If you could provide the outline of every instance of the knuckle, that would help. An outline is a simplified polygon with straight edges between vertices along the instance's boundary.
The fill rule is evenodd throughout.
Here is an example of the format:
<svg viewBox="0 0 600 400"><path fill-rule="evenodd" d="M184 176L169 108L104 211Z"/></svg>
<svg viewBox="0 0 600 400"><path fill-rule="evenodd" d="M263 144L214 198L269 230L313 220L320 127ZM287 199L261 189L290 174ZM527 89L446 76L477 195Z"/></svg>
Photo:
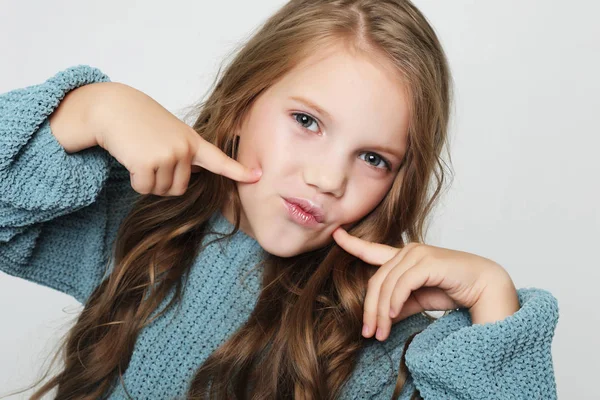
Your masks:
<svg viewBox="0 0 600 400"><path fill-rule="evenodd" d="M165 166L174 165L177 161L177 156L173 150L174 149L163 150L155 153L153 157L149 158L146 163L146 167L150 169L151 168L156 172L160 167Z"/></svg>
<svg viewBox="0 0 600 400"><path fill-rule="evenodd" d="M408 249L412 249L419 246L421 244L418 242L411 242L407 243L405 247Z"/></svg>
<svg viewBox="0 0 600 400"><path fill-rule="evenodd" d="M160 164L163 165L174 165L178 160L178 154L173 150L175 149L169 149L171 150L167 151L160 156L159 155Z"/></svg>
<svg viewBox="0 0 600 400"><path fill-rule="evenodd" d="M387 279L383 281L381 285L381 293L390 293L393 288L396 282L390 279Z"/></svg>
<svg viewBox="0 0 600 400"><path fill-rule="evenodd" d="M179 187L170 189L171 194L175 196L180 196L184 194L186 192L187 188L183 186Z"/></svg>
<svg viewBox="0 0 600 400"><path fill-rule="evenodd" d="M186 129L184 134L186 137L187 138L193 140L203 139L199 132L194 129L193 127L186 124L184 126Z"/></svg>
<svg viewBox="0 0 600 400"><path fill-rule="evenodd" d="M377 278L375 275L368 279L367 284L368 289L374 289L379 286L379 283Z"/></svg>
<svg viewBox="0 0 600 400"><path fill-rule="evenodd" d="M164 195L168 192L169 188L169 185L165 184L166 185L157 186L153 192L154 194L159 195Z"/></svg>
<svg viewBox="0 0 600 400"><path fill-rule="evenodd" d="M141 194L149 194L150 192L150 190L146 187L135 182L130 186L137 192Z"/></svg>
<svg viewBox="0 0 600 400"><path fill-rule="evenodd" d="M183 141L178 143L174 145L172 150L178 160L188 158L191 152L190 147L187 141Z"/></svg>
<svg viewBox="0 0 600 400"><path fill-rule="evenodd" d="M187 173L183 172L175 178L175 183L171 187L169 192L175 196L179 196L183 195L187 191L189 183L190 177L189 170Z"/></svg>
<svg viewBox="0 0 600 400"><path fill-rule="evenodd" d="M145 174L139 174L138 178L136 178L136 183L138 190L139 193L146 194L151 194L153 189L153 182L148 180L149 179L137 179L144 177L149 177L147 176L153 177L155 173L154 171L150 170L150 172Z"/></svg>
<svg viewBox="0 0 600 400"><path fill-rule="evenodd" d="M138 167L138 170L143 171L145 171L154 175L163 164L162 159L161 161L160 156L154 155L155 156L148 157L148 158L137 163Z"/></svg>
<svg viewBox="0 0 600 400"><path fill-rule="evenodd" d="M435 258L435 256L430 254L431 253L424 253L421 258L421 262L422 261L426 263L431 263L436 261Z"/></svg>
<svg viewBox="0 0 600 400"><path fill-rule="evenodd" d="M407 252L413 254L421 254L425 248L421 243L413 242L406 246L407 248Z"/></svg>

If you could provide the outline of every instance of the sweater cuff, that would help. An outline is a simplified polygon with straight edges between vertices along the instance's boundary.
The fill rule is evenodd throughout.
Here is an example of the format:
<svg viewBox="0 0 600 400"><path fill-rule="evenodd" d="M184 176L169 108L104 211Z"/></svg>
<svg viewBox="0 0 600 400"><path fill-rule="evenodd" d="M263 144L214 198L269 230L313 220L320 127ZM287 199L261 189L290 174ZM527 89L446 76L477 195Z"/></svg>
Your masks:
<svg viewBox="0 0 600 400"><path fill-rule="evenodd" d="M109 81L108 77L99 70L85 65L79 65L63 70L43 83L19 89L0 95L0 203L12 206L11 221L3 221L2 225L17 227L40 221L47 220L90 204L94 201L108 176L111 163L109 153L98 146L92 147L73 154L67 153L51 132L48 118L69 91L89 83Z"/></svg>
<svg viewBox="0 0 600 400"><path fill-rule="evenodd" d="M491 323L473 325L468 310L461 309L438 319L416 336L406 351L406 364L423 398L445 398L452 399L541 398L548 399L557 398L551 351L551 344L559 316L557 299L549 292L543 289L525 288L517 290L521 308L514 314L502 320Z"/></svg>

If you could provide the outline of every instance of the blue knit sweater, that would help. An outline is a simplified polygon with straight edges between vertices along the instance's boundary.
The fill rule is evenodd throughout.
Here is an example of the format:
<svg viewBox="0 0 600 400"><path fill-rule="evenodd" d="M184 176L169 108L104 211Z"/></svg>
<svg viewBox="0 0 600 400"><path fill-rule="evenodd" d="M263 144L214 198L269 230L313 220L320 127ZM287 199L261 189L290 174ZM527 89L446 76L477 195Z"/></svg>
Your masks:
<svg viewBox="0 0 600 400"><path fill-rule="evenodd" d="M85 84L110 80L100 70L81 64L62 71L40 84L14 90L0 95L0 271L67 293L83 304L103 278L103 269L118 227L138 194L131 188L128 171L99 146L67 154L50 131L48 117L68 91ZM558 302L549 291L533 288L518 289L521 308L513 315L493 323L473 325L467 309L459 309L432 322L421 314L414 315L394 325L387 341L366 340L353 373L343 388L341 399L391 399L405 340L412 333L422 330L408 347L405 360L411 374L400 397L407 400L416 386L425 399L556 399L556 389L551 352L551 344L558 319ZM165 399L182 398L194 373L210 354L242 325L251 313L260 290L260 269L250 270L264 255L264 251L254 239L239 231L231 240L212 244L197 256L191 270L180 312L169 311L141 331L124 377L125 386L135 399ZM210 220L215 232L203 240L208 240L234 227L218 212ZM108 394L110 399L127 399L122 386Z"/></svg>

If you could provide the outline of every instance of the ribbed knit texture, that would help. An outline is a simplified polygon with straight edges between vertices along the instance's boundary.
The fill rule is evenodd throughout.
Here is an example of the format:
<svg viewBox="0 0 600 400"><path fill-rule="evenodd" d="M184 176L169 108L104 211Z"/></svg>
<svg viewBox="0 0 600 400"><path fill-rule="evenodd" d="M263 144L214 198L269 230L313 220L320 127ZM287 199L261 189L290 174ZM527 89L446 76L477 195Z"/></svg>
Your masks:
<svg viewBox="0 0 600 400"><path fill-rule="evenodd" d="M83 304L105 275L104 267L119 224L138 195L130 186L128 171L103 149L96 147L71 154L66 153L49 129L48 117L68 91L85 84L110 80L100 70L80 64L60 72L44 83L0 94L0 271L67 293ZM404 344L408 335L421 330L407 349L406 362L411 374L399 398L408 400L416 385L424 399L556 399L556 389L551 350L551 344L558 319L558 302L551 293L542 289L524 288L518 290L521 307L515 314L495 323L473 325L467 309L460 309L432 322L418 313L394 325L387 341L367 340L351 377L342 390L341 399L390 399L394 388ZM256 303L260 289L261 268L253 268L264 256L264 251L254 239L239 231L227 242L213 243L197 256L191 270L180 309L172 308L141 331L123 379L128 391L136 399L167 399L184 398L190 380L200 365L246 321ZM232 226L219 212L210 219L215 232L205 236L205 241L232 230ZM127 399L123 387L119 386L107 397L111 399Z"/></svg>

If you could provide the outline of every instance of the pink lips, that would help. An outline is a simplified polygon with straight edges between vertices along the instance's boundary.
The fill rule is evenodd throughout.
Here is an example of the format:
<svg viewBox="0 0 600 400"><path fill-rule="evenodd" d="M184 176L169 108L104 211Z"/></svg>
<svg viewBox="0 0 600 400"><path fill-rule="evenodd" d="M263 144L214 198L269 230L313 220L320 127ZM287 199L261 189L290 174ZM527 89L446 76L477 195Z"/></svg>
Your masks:
<svg viewBox="0 0 600 400"><path fill-rule="evenodd" d="M303 224L307 224L312 220L317 223L320 223L324 221L325 214L322 208L309 200L298 198L293 197L289 198L285 198L283 199L293 207L288 207L293 214L293 216L300 217Z"/></svg>

